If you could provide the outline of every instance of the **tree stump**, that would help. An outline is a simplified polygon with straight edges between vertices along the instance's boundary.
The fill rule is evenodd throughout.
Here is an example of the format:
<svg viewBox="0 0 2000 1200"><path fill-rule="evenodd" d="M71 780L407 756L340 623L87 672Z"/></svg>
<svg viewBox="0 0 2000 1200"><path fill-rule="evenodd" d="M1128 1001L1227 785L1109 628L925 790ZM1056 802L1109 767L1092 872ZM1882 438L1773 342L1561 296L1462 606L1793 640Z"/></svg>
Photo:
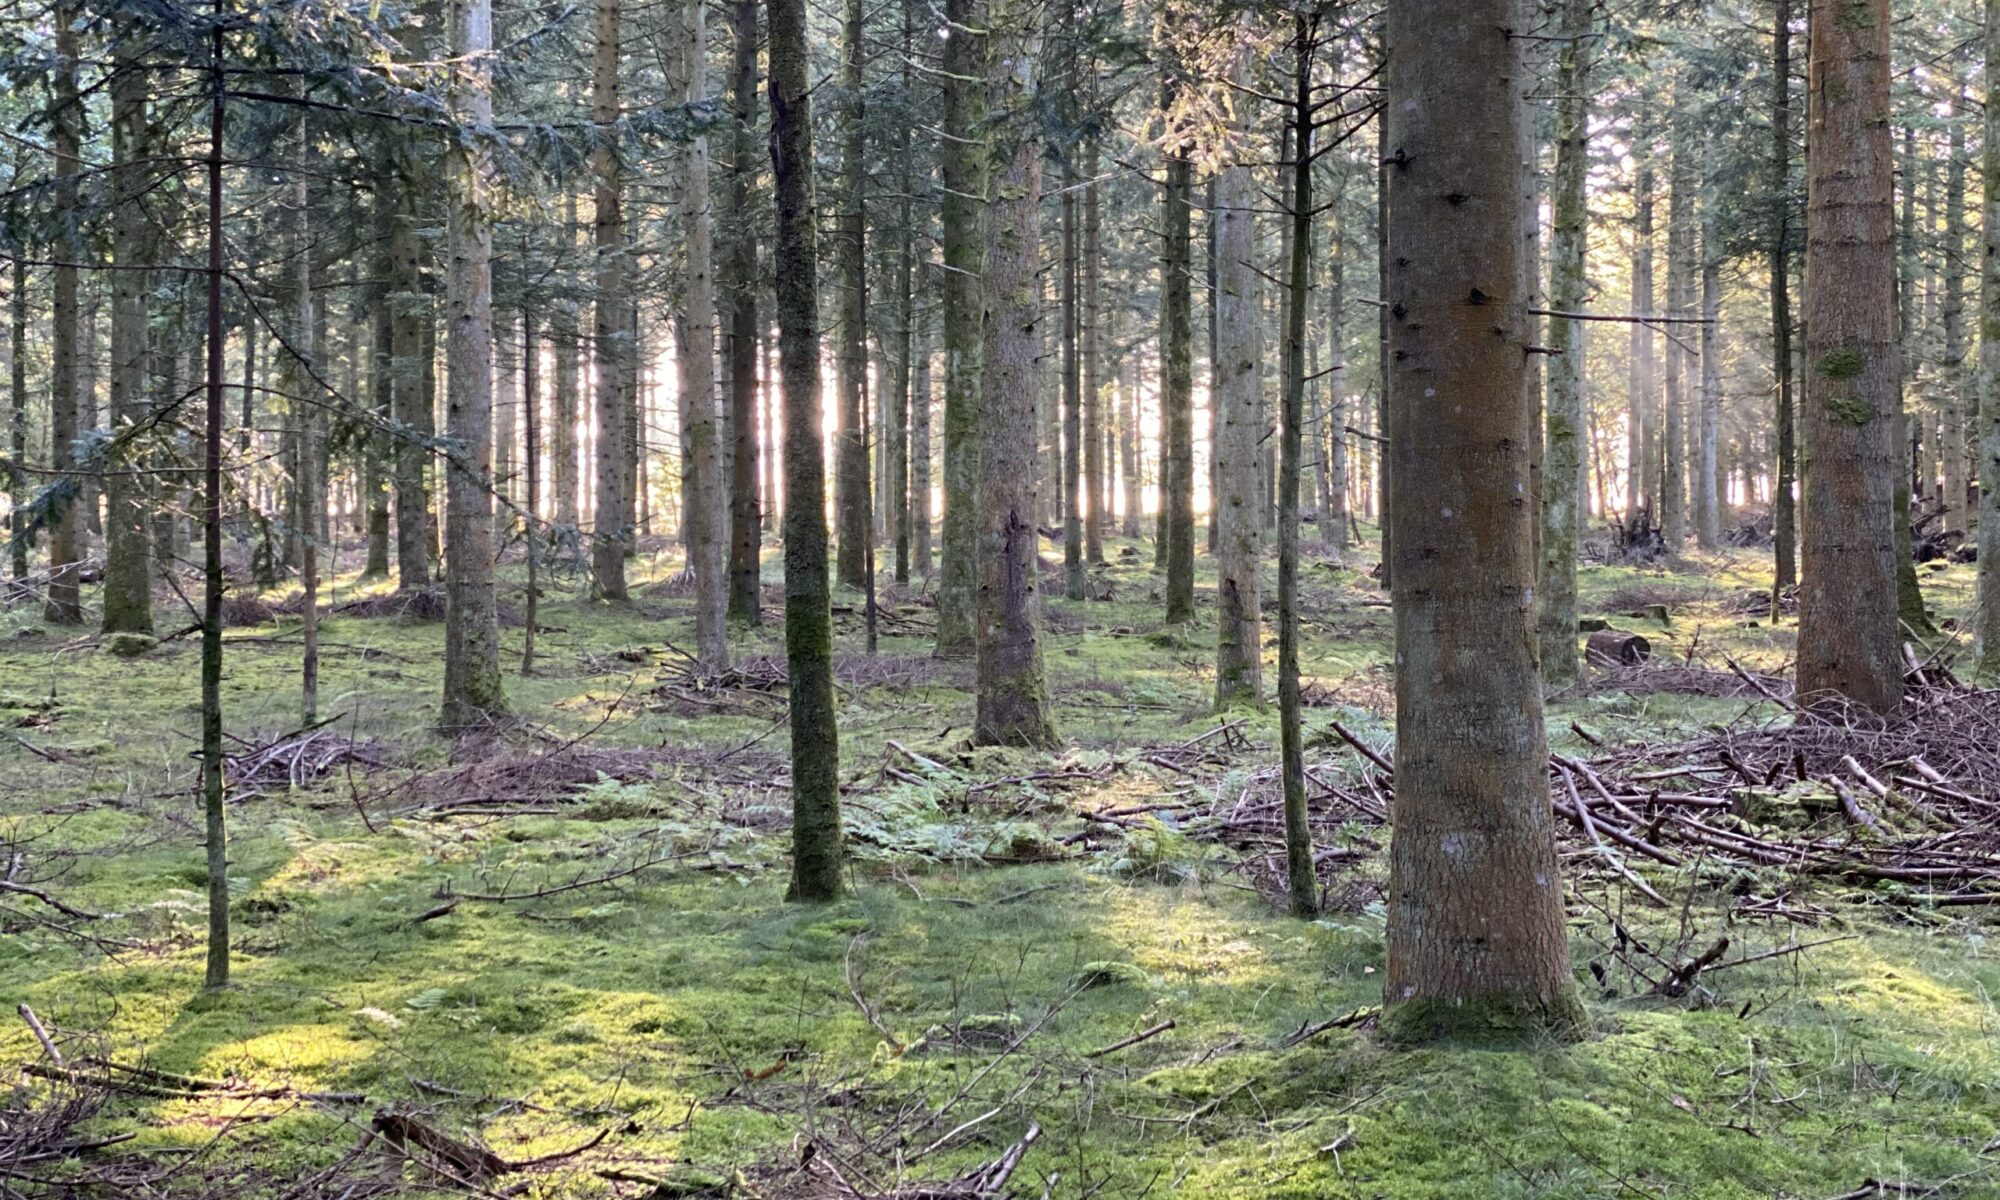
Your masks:
<svg viewBox="0 0 2000 1200"><path fill-rule="evenodd" d="M1648 660L1651 654L1651 642L1640 634L1614 629L1605 629L1591 634L1586 643L1586 656L1589 661L1604 665L1636 666Z"/></svg>

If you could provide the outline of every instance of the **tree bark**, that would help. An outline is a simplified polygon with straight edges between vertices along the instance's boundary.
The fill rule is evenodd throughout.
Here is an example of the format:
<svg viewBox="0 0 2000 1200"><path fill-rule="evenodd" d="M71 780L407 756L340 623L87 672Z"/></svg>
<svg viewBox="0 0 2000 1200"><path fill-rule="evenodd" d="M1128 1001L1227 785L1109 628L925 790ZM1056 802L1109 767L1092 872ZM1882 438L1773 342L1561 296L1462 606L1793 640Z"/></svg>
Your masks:
<svg viewBox="0 0 2000 1200"><path fill-rule="evenodd" d="M1668 552L1678 554L1685 546L1688 521L1688 472L1687 467L1690 361L1693 355L1683 335L1677 333L1669 339L1666 355L1665 406L1662 423L1660 521ZM1693 315L1697 241L1695 231L1699 184L1693 158L1676 140L1672 149L1669 186L1667 306L1671 316L1684 319Z"/></svg>
<svg viewBox="0 0 2000 1200"><path fill-rule="evenodd" d="M301 726L309 726L317 720L319 552L325 533L327 491L322 448L325 404L330 398L319 383L318 360L321 330L313 288L312 261L314 249L307 176L300 172L289 187L291 245L290 318L281 377L293 410L298 439L298 455L294 482L302 596ZM302 158L310 157L309 130L303 117L297 123L299 152Z"/></svg>
<svg viewBox="0 0 2000 1200"><path fill-rule="evenodd" d="M117 269L111 281L113 291L110 348L110 423L114 431L135 427L148 418L149 331L148 314L156 249L144 196L148 185L148 164L154 152L147 114L147 75L140 67L144 25L128 17L117 24L112 92L113 187L112 256ZM103 489L107 507L102 632L148 635L153 634L151 547L145 487L137 474L116 469L105 477Z"/></svg>
<svg viewBox="0 0 2000 1200"><path fill-rule="evenodd" d="M1776 457L1773 487L1774 588L1782 590L1797 585L1796 496L1797 459L1793 364L1793 337L1789 281L1791 226L1791 30L1794 0L1774 0L1774 68L1771 166L1773 205L1771 221L1770 280Z"/></svg>
<svg viewBox="0 0 2000 1200"><path fill-rule="evenodd" d="M1653 325L1636 321L1630 326L1628 442L1627 519L1637 510L1644 509L1657 521L1661 506L1659 476L1659 395L1656 370L1656 335ZM1655 311L1654 249L1655 176L1649 161L1653 154L1652 145L1642 143L1635 151L1641 158L1633 184L1634 236L1631 303L1634 313L1648 316Z"/></svg>
<svg viewBox="0 0 2000 1200"><path fill-rule="evenodd" d="M2000 684L2000 338L1983 334L2000 326L2000 187L1990 182L1983 188L1980 368L1984 377L1978 414L1979 499L1977 591L1978 631L1975 672L1988 685ZM1985 0L1985 79L1988 97L2000 95L2000 0ZM2000 108L1989 102L1983 114L1982 180L2000 182Z"/></svg>
<svg viewBox="0 0 2000 1200"><path fill-rule="evenodd" d="M1119 402L1119 446L1123 509L1121 535L1134 540L1140 538L1143 497L1140 462L1141 436L1141 399L1137 366L1139 357L1137 349L1127 349L1120 367Z"/></svg>
<svg viewBox="0 0 2000 1200"><path fill-rule="evenodd" d="M629 391L626 365L632 332L627 325L627 264L622 207L622 168L616 146L620 114L621 0L596 0L592 93L594 205L593 228L595 283L593 345L595 376L596 487L592 544L593 591L600 600L625 601L628 597L624 558L634 539L628 483L628 430L636 399Z"/></svg>
<svg viewBox="0 0 2000 1200"><path fill-rule="evenodd" d="M794 864L788 899L804 902L831 902L841 896L844 853L840 821L837 729L833 693L831 620L820 396L816 234L806 12L804 0L768 0L772 148L777 208L774 285L785 401L785 613L792 766Z"/></svg>
<svg viewBox="0 0 2000 1200"><path fill-rule="evenodd" d="M1894 503L1898 470L1898 365L1894 324L1895 244L1891 199L1893 170L1888 126L1890 65L1888 0L1812 0L1808 148L1808 276L1804 294L1807 372L1802 431L1805 440L1798 690L1804 698L1831 692L1875 711L1891 711L1900 703L1903 685L1898 624Z"/></svg>
<svg viewBox="0 0 2000 1200"><path fill-rule="evenodd" d="M499 664L499 631L494 587L491 482L493 372L492 227L494 213L491 0L454 0L452 19L451 109L463 133L452 141L446 160L449 175L447 236L451 259L447 344L448 365L447 430L452 442L446 469L446 618L442 727L452 731L478 726L506 711Z"/></svg>
<svg viewBox="0 0 2000 1200"><path fill-rule="evenodd" d="M1553 353L1547 370L1547 397L1544 415L1544 463L1539 624L1540 655L1548 684L1561 688L1577 679L1577 557L1582 518L1578 503L1583 462L1585 347L1583 322L1551 317L1547 337ZM1582 310L1587 293L1589 109L1593 0L1564 0L1559 28L1550 307L1559 313Z"/></svg>
<svg viewBox="0 0 2000 1200"><path fill-rule="evenodd" d="M59 264L54 269L51 340L51 378L50 462L54 471L70 474L78 467L73 445L79 433L78 342L79 338L78 269L74 264L87 256L73 235L58 238ZM56 33L53 137L56 176L54 196L58 212L72 213L78 209L82 114L76 72L80 56L79 9L72 0L57 4L53 18ZM43 616L50 624L81 624L83 617L80 589L82 512L79 502L60 503L50 522L50 577Z"/></svg>
<svg viewBox="0 0 2000 1200"><path fill-rule="evenodd" d="M570 297L558 297L550 308L550 347L553 360L553 388L549 434L550 486L553 493L552 519L555 526L575 531L579 526L579 389L580 305ZM573 191L564 197L564 218L558 243L566 257L575 254L576 200Z"/></svg>
<svg viewBox="0 0 2000 1200"><path fill-rule="evenodd" d="M863 90L863 0L847 0L843 34L843 82L847 103L842 115L841 160L842 183L836 252L840 275L840 320L837 347L840 405L836 434L837 458L836 508L837 520L837 573L840 583L859 589L868 587L872 556L869 443L866 435L867 357L866 339L867 299L865 228L866 172Z"/></svg>
<svg viewBox="0 0 2000 1200"><path fill-rule="evenodd" d="M719 671L728 666L727 619L730 595L729 554L731 519L715 373L717 313L713 264L713 214L710 196L708 140L697 134L682 147L681 212L686 259L683 317L678 344L682 407L687 420L683 432L692 465L684 525L690 533L686 556L694 578L697 659L706 670ZM707 98L705 14L703 0L685 0L677 26L682 103L694 106Z"/></svg>
<svg viewBox="0 0 2000 1200"><path fill-rule="evenodd" d="M25 260L17 256L12 263L11 275L9 365L11 404L11 451L16 465L10 472L9 482L11 506L11 569L13 577L18 579L27 575L29 541L23 534L28 499L27 474L22 468L28 457L28 397L26 371L28 311L28 277Z"/></svg>
<svg viewBox="0 0 2000 1200"><path fill-rule="evenodd" d="M1061 317L1063 516L1065 579L1065 598L1074 601L1084 600L1086 592L1083 545L1084 500L1082 494L1082 377L1080 357L1081 322L1079 284L1079 218L1074 179L1066 178L1061 200L1061 261L1059 265L1059 300Z"/></svg>
<svg viewBox="0 0 2000 1200"><path fill-rule="evenodd" d="M1289 212L1290 248L1286 302L1283 391L1281 400L1277 502L1279 550L1278 579L1279 635L1278 685L1281 745L1281 788L1285 825L1288 889L1292 915L1306 919L1318 914L1318 883L1305 790L1299 647L1298 577L1300 545L1300 479L1302 466L1307 318L1310 294L1311 235L1313 211L1313 57L1318 35L1318 16L1297 15L1294 19L1295 58Z"/></svg>
<svg viewBox="0 0 2000 1200"><path fill-rule="evenodd" d="M390 246L392 418L403 434L396 440L392 465L398 590L407 593L427 588L432 581L433 531L426 475L427 440L435 430L432 401L433 371L431 336L435 321L424 278L425 255L419 204L429 185L424 156L431 146L400 146L395 158L394 223Z"/></svg>
<svg viewBox="0 0 2000 1200"><path fill-rule="evenodd" d="M1940 253L1944 279L1941 319L1943 343L1939 397L1937 450L1942 461L1941 475L1943 514L1938 525L1941 530L1968 530L1969 500L1966 414L1968 391L1966 384L1965 276L1964 245L1965 237L1966 153L1963 114L1964 102L1962 95L1954 106L1948 144L1943 243Z"/></svg>
<svg viewBox="0 0 2000 1200"><path fill-rule="evenodd" d="M986 0L946 0L945 18L950 31L942 50L944 135L940 147L943 274L940 321L944 356L944 419L943 442L944 503L937 653L948 658L972 654L975 648L979 538L979 456L984 343L985 246L980 226L989 186L985 84L988 54Z"/></svg>
<svg viewBox="0 0 2000 1200"><path fill-rule="evenodd" d="M1166 575L1165 620L1168 625L1187 624L1194 616L1193 578L1194 546L1193 484L1191 235L1192 167L1188 135L1179 125L1185 118L1177 111L1180 83L1171 64L1163 84L1163 105L1169 132L1164 148L1165 166L1162 219L1161 346L1160 408L1161 412L1161 554Z"/></svg>
<svg viewBox="0 0 2000 1200"><path fill-rule="evenodd" d="M759 27L757 0L731 0L733 60L729 94L733 118L728 200L729 219L727 280L730 321L728 345L732 454L728 617L753 625L760 624L761 550L758 355L758 266L753 188L757 180L756 146Z"/></svg>
<svg viewBox="0 0 2000 1200"><path fill-rule="evenodd" d="M1520 99L1522 10L1516 0L1462 0L1447 17L1421 0L1392 0L1387 108L1396 115L1384 157L1395 177L1389 227L1390 415L1397 707L1397 795L1388 904L1385 1024L1397 1040L1520 1032L1580 1036L1586 1020L1571 977L1558 864L1548 801L1547 754L1532 605L1536 513L1519 499L1532 493L1533 418L1527 376L1522 174L1525 112Z"/></svg>
<svg viewBox="0 0 2000 1200"><path fill-rule="evenodd" d="M927 578L933 570L932 513L933 472L932 461L933 411L932 361L929 320L923 313L913 310L910 442L910 491L908 510L911 524L912 566L916 574Z"/></svg>
<svg viewBox="0 0 2000 1200"><path fill-rule="evenodd" d="M1083 435L1085 446L1084 471L1089 508L1085 537L1085 555L1090 563L1104 563L1103 541L1112 507L1107 451L1107 427L1104 410L1100 321L1102 317L1102 221L1099 180L1099 143L1094 137L1086 142L1081 153L1085 182L1083 194L1083 233L1081 270Z"/></svg>
<svg viewBox="0 0 2000 1200"><path fill-rule="evenodd" d="M1036 519L1037 394L1036 375L1041 314L1040 255L1041 149L1032 64L1038 62L1035 10L1022 0L1002 0L990 10L991 38L989 100L996 119L991 129L992 193L986 224L985 278L987 305L980 430L979 533L975 744L1053 747L1059 742L1047 700L1040 632L1040 587Z"/></svg>
<svg viewBox="0 0 2000 1200"><path fill-rule="evenodd" d="M1218 630L1215 703L1218 712L1240 704L1262 706L1261 548L1262 438L1261 416L1262 316L1255 259L1257 191L1248 159L1255 155L1240 117L1223 152L1230 160L1221 169L1214 189L1216 362L1213 419L1217 422L1214 509L1218 528L1217 567ZM1248 87L1250 65L1248 47L1239 45L1230 76L1238 87Z"/></svg>

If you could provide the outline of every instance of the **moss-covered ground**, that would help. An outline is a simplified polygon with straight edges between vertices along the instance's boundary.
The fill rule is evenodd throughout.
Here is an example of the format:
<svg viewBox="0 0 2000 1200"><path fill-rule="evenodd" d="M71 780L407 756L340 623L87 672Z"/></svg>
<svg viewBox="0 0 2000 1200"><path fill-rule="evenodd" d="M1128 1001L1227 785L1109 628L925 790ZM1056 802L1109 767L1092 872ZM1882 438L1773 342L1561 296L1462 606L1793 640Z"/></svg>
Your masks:
<svg viewBox="0 0 2000 1200"><path fill-rule="evenodd" d="M1013 1187L1028 1197L1835 1197L1877 1183L1899 1195L2000 1196L2000 972L1980 909L1886 917L1827 895L1828 921L1732 929L1739 952L1836 939L1716 975L1709 990L1671 1000L1589 972L1609 935L1592 903L1574 907L1577 955L1595 1034L1578 1046L1383 1048L1363 1024L1287 1044L1292 1032L1379 1000L1381 908L1362 900L1310 924L1287 919L1216 846L1143 822L1087 841L1077 810L1140 806L1180 788L1224 786L1235 774L1187 778L1144 757L1211 728L1213 629L1162 630L1150 548L1116 541L1094 602L1050 601L1047 665L1065 753L966 753L969 669L929 658L928 610L908 592L889 588L878 656L863 654L858 597L838 597L842 751L853 846L851 898L825 909L786 905L782 704L680 681L692 617L670 556L641 556L631 606L589 604L562 578L544 602L537 674L507 679L518 729L456 750L460 763L574 747L654 752L658 779L586 783L559 807L496 793L452 812L430 809L455 749L432 732L440 675L440 623L334 614L323 623L322 713L374 758L231 804L236 985L201 991L204 868L194 776L198 642L185 637L128 660L18 608L0 615L0 794L25 877L102 921L76 922L22 894L0 896L0 995L55 1026L71 1051L244 1086L237 1095L113 1097L89 1131L137 1136L99 1153L152 1172L149 1195L329 1196L372 1112L390 1105L519 1163L605 1137L589 1152L488 1184L540 1196L793 1195L885 1192L989 1161L1038 1124ZM1730 655L1748 667L1783 668L1793 628L1732 610L1768 582L1765 555L1743 551L1671 572L1586 567L1583 610L1647 632L1661 656ZM1316 736L1332 715L1378 735L1389 727L1389 613L1357 550L1308 567L1304 660ZM297 726L297 619L230 630L225 695L231 734L253 748ZM1665 739L1745 715L1749 701L1586 689L1554 700L1551 736L1576 749L1572 721L1611 741ZM1731 897L1695 890L1681 913L1626 915L1643 937L1722 929ZM1275 714L1238 711L1251 745L1236 772L1275 761ZM1960 566L1924 579L1943 616L1962 615L1972 574ZM782 655L776 620L737 636L739 662ZM25 1065L42 1054L24 1023L0 1028L0 1062ZM540 891L654 859L620 880L507 901L466 898ZM396 1170L410 1195L450 1189L411 1163ZM1359 840L1353 875L1380 878L1380 858ZM54 1162L41 1178L50 1189L93 1164ZM1090 1054L1170 1020L1173 1028L1104 1055ZM335 605L378 587L341 575ZM1671 623L1626 614L1667 603ZM522 605L511 564L503 598Z"/></svg>

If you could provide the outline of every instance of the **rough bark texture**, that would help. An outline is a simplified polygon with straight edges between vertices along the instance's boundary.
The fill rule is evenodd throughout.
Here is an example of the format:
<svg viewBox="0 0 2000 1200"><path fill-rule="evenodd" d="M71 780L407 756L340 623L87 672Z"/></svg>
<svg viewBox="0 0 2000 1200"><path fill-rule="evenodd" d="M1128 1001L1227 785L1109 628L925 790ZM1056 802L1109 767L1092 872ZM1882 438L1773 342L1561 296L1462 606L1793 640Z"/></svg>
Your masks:
<svg viewBox="0 0 2000 1200"><path fill-rule="evenodd" d="M429 333L433 322L431 302L424 285L424 251L419 203L428 182L422 159L429 146L400 147L396 157L393 230L389 252L391 260L391 416L405 436L397 438L391 470L395 513L398 590L408 592L422 589L430 585L433 535L425 467L428 451L423 443L435 430L431 393L433 370Z"/></svg>
<svg viewBox="0 0 2000 1200"><path fill-rule="evenodd" d="M1627 515L1638 509L1648 510L1656 519L1660 511L1658 423L1659 398L1656 369L1656 334L1653 326L1637 321L1630 326L1629 368L1630 420L1628 431ZM1655 312L1654 247L1655 176L1649 162L1651 146L1640 146L1642 160L1636 172L1633 189L1634 219L1634 243L1632 263L1632 307L1635 314L1647 315Z"/></svg>
<svg viewBox="0 0 2000 1200"><path fill-rule="evenodd" d="M1789 280L1791 227L1791 29L1794 0L1775 0L1774 25L1771 180L1772 194L1780 198L1771 216L1770 281L1776 460L1773 487L1774 588L1785 589L1797 584L1796 497L1797 458L1793 363L1793 337Z"/></svg>
<svg viewBox="0 0 2000 1200"><path fill-rule="evenodd" d="M843 31L843 81L847 102L843 116L841 146L841 204L837 224L840 312L837 353L840 406L836 428L837 470L835 501L837 525L837 577L842 584L860 589L868 586L872 563L869 443L866 430L867 362L866 325L867 302L865 226L866 174L863 98L863 0L848 0Z"/></svg>
<svg viewBox="0 0 2000 1200"><path fill-rule="evenodd" d="M1948 147L1943 243L1940 254L1944 280L1941 314L1943 340L1940 367L1937 451L1942 461L1940 498L1944 507L1938 527L1942 530L1968 530L1968 470L1966 409L1970 394L1966 387L1965 270L1964 248L1965 232L1966 155L1963 119L1951 123ZM1954 110L1955 117L1964 106L1962 97Z"/></svg>
<svg viewBox="0 0 2000 1200"><path fill-rule="evenodd" d="M727 616L730 592L729 555L731 512L725 479L724 449L715 375L716 317L713 218L710 196L707 136L695 136L683 147L681 201L686 264L683 316L678 344L682 406L686 421L683 431L692 467L686 496L687 560L694 576L697 658L705 669L720 670L728 665ZM685 0L677 27L683 103L693 105L707 98L705 12L702 0Z"/></svg>
<svg viewBox="0 0 2000 1200"><path fill-rule="evenodd" d="M1684 335L1668 340L1662 434L1659 514L1661 529L1670 553L1680 553L1686 542L1688 522L1687 460L1689 417L1689 378L1695 359ZM1695 226L1699 184L1692 155L1681 147L1677 138L1671 153L1667 254L1667 303L1669 314L1682 319L1693 316L1696 243Z"/></svg>
<svg viewBox="0 0 2000 1200"><path fill-rule="evenodd" d="M1192 171L1189 148L1174 129L1176 82L1171 73L1163 87L1163 104L1171 129L1165 148L1165 182L1162 213L1161 348L1160 395L1161 426L1160 555L1166 573L1165 620L1169 625L1190 622L1194 615L1193 586L1194 536L1193 487L1191 221Z"/></svg>
<svg viewBox="0 0 2000 1200"><path fill-rule="evenodd" d="M1097 178L1099 169L1099 147L1095 138L1086 143L1082 156L1084 177L1082 258L1081 265L1081 383L1083 398L1084 475L1088 502L1085 548L1086 558L1093 563L1104 563L1103 540L1112 510L1101 365L1102 266L1100 185Z"/></svg>
<svg viewBox="0 0 2000 1200"><path fill-rule="evenodd" d="M86 252L66 237L57 242L61 260L54 270L51 324L51 375L50 464L58 473L76 468L74 442L78 435L78 363L79 315L77 262L86 258ZM54 84L55 203L58 211L73 212L77 207L82 112L78 96L77 67L80 51L76 4L63 2L54 9L57 59ZM80 624L83 619L80 590L82 505L67 502L59 506L50 523L50 576L43 616L51 624Z"/></svg>
<svg viewBox="0 0 2000 1200"><path fill-rule="evenodd" d="M1895 253L1889 125L1889 0L1813 0L1810 27L1807 277L1802 311L1806 330L1804 497L1801 527L1802 579L1798 647L1798 690L1804 697L1830 691L1871 709L1888 712L1902 699L1894 501L1898 474L1898 363L1894 323Z"/></svg>
<svg viewBox="0 0 2000 1200"><path fill-rule="evenodd" d="M1260 512L1262 438L1259 370L1263 359L1254 208L1258 201L1251 167L1234 162L1220 171L1215 190L1217 281L1215 308L1217 356L1213 416L1218 425L1215 507L1218 530L1217 563L1218 630L1215 703L1219 711L1237 704L1262 704L1262 636L1260 584L1262 538ZM1240 126L1229 154L1248 159L1250 150ZM1241 51L1233 75L1239 86L1247 86L1249 63Z"/></svg>
<svg viewBox="0 0 2000 1200"><path fill-rule="evenodd" d="M318 383L323 324L312 287L313 234L307 175L299 172L287 188L290 222L291 311L281 378L294 411L299 443L295 482L301 592L301 726L309 726L317 720L318 676L318 600L320 547L328 540L326 527L327 493L324 450L325 404L329 397ZM297 126L301 155L310 156L307 124L301 119Z"/></svg>
<svg viewBox="0 0 2000 1200"><path fill-rule="evenodd" d="M113 188L115 195L112 223L114 272L110 345L110 419L114 430L136 426L148 416L148 314L155 246L144 196L150 174L145 161L153 154L147 116L147 76L139 67L141 29L137 22L125 21L118 28L117 71L112 87ZM151 544L144 487L139 476L116 470L105 476L106 531L102 632L153 634Z"/></svg>
<svg viewBox="0 0 2000 1200"><path fill-rule="evenodd" d="M728 345L732 453L728 616L753 625L760 622L761 536L759 437L758 432L758 270L753 188L756 178L757 75L759 28L757 0L730 0L734 54L730 83L730 102L733 118L728 198L728 302L730 310Z"/></svg>
<svg viewBox="0 0 2000 1200"><path fill-rule="evenodd" d="M15 257L10 274L9 337L9 383L11 399L10 446L16 467L10 472L9 483L11 506L11 571L14 578L21 578L28 573L28 539L21 536L28 495L27 473L18 467L28 458L27 388L26 373L28 309L28 280L25 259Z"/></svg>
<svg viewBox="0 0 2000 1200"><path fill-rule="evenodd" d="M1522 159L1521 48L1509 31L1525 27L1517 0L1463 0L1447 16L1419 0L1394 0L1389 7L1388 106L1396 115L1385 157L1395 174L1389 233L1391 405L1397 706L1397 782L1387 930L1386 1024L1400 1038L1582 1032L1584 1016L1570 972L1560 881L1547 790L1546 742L1534 632L1535 512L1519 501L1531 492L1533 421L1526 381Z"/></svg>
<svg viewBox="0 0 2000 1200"><path fill-rule="evenodd" d="M1041 290L1038 275L1040 253L1041 149L1034 114L1035 17L1024 0L1005 0L993 9L989 102L1000 120L992 132L993 190L986 223L986 340L980 428L976 744L1051 747L1058 743L1047 700L1041 642L1036 518L1037 358L1040 347Z"/></svg>
<svg viewBox="0 0 2000 1200"><path fill-rule="evenodd" d="M791 738L794 863L788 898L804 902L829 902L841 896L844 855L839 808L838 741L833 689L831 609L821 419L817 298L817 241L812 175L812 133L805 0L768 0L772 149L777 207L774 288L780 339L785 408L785 525L784 529L785 627Z"/></svg>
<svg viewBox="0 0 2000 1200"><path fill-rule="evenodd" d="M621 0L596 0L592 92L594 205L593 232L595 263L594 335L596 439L596 483L592 545L593 591L599 598L621 602L627 598L624 559L634 533L631 526L627 434L634 398L626 387L631 334L626 322L626 256L622 207L622 169L615 143L620 112L619 88Z"/></svg>
<svg viewBox="0 0 2000 1200"><path fill-rule="evenodd" d="M490 0L457 0L452 21L454 117L467 132L453 141L446 160L450 179L447 235L451 261L447 340L448 367L446 505L446 616L444 681L441 725L448 730L472 727L506 711L499 662L499 630L493 580L493 529L490 462L493 381L492 236L494 193L492 147L492 25Z"/></svg>
<svg viewBox="0 0 2000 1200"><path fill-rule="evenodd" d="M1287 276L1283 386L1279 418L1279 475L1276 501L1279 543L1278 588L1279 624L1278 692L1280 705L1281 779L1290 908L1294 916L1305 918L1318 913L1319 888L1305 793L1298 593L1300 538L1300 484L1303 438L1307 312L1310 303L1313 151L1312 64L1319 19L1300 15L1294 18L1294 95L1290 114L1293 146L1288 211L1290 247Z"/></svg>
<svg viewBox="0 0 2000 1200"><path fill-rule="evenodd" d="M941 330L944 365L943 491L944 503L937 654L954 658L974 653L977 603L980 415L984 346L984 298L985 249L980 223L989 184L986 117L987 14L984 0L947 0L944 14L951 31L942 50L944 135L940 147L942 193L940 201L942 230Z"/></svg>
<svg viewBox="0 0 2000 1200"><path fill-rule="evenodd" d="M1539 623L1541 660L1545 677L1552 686L1564 686L1577 678L1577 555L1582 516L1578 502L1584 458L1584 323L1551 317L1547 336L1553 354L1547 368L1547 396L1544 414L1544 462ZM1590 56L1593 0L1564 0L1561 18L1557 81L1556 156L1553 202L1550 308L1559 312L1577 312L1585 305L1587 278Z"/></svg>
<svg viewBox="0 0 2000 1200"><path fill-rule="evenodd" d="M1082 385L1080 354L1081 323L1079 285L1079 217L1073 179L1066 179L1061 202L1061 259L1059 274L1062 356L1062 440L1065 597L1075 602L1085 598L1085 575L1083 549L1084 502L1081 491L1082 425L1081 413Z"/></svg>
<svg viewBox="0 0 2000 1200"><path fill-rule="evenodd" d="M1726 488L1720 474L1721 402L1720 322L1721 266L1710 230L1704 233L1704 260L1701 271L1701 314L1706 322L1700 328L1701 373L1699 415L1694 472L1696 540L1699 546L1708 551L1720 546Z"/></svg>
<svg viewBox="0 0 2000 1200"><path fill-rule="evenodd" d="M1983 190L1980 368L1984 378L1977 421L1980 491L1977 604L1979 622L1976 673L1987 684L2000 683L2000 189L1990 182ZM1987 95L2000 95L2000 0L1985 0ZM1990 181L2000 180L2000 109L1989 102L1984 113L1982 179Z"/></svg>
<svg viewBox="0 0 2000 1200"><path fill-rule="evenodd" d="M918 575L927 578L933 570L932 517L932 496L933 484L932 451L933 401L931 344L928 318L920 312L913 312L912 355L912 393L910 431L910 489L909 510L911 523L912 567Z"/></svg>

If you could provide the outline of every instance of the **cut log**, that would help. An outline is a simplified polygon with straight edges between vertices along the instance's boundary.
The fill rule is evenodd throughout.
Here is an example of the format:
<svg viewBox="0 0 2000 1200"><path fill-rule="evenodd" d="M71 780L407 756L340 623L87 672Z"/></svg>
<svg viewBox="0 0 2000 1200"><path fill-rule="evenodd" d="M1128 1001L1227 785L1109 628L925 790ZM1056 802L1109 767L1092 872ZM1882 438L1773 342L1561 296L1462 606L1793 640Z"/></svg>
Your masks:
<svg viewBox="0 0 2000 1200"><path fill-rule="evenodd" d="M1605 629L1590 635L1586 643L1586 656L1590 661L1603 665L1635 666L1645 662L1651 655L1651 642L1641 634L1615 629Z"/></svg>

